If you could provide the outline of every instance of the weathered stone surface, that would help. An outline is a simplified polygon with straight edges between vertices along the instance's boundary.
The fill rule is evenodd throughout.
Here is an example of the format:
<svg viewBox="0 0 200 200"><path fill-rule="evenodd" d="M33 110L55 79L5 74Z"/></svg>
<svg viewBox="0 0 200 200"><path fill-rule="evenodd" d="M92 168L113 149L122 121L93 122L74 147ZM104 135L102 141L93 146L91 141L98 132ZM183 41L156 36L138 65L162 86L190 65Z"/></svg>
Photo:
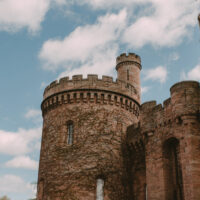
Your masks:
<svg viewBox="0 0 200 200"><path fill-rule="evenodd" d="M142 167L139 167L137 171L132 174L133 179L137 176L144 177L139 181L142 185L145 178L147 187L147 192L148 200L196 200L200 199L200 178L200 114L200 89L199 82L191 81L184 81L171 86L171 98L167 99L162 105L156 105L156 102L147 102L141 105L140 114L140 121L138 127L137 125L129 127L128 132L128 143L131 150L129 151L134 152L136 148L139 155L146 158L143 165L146 169L146 175L141 171ZM145 156L142 149L138 147L138 143L144 144ZM132 159L139 160L135 155ZM131 166L134 170L134 165Z"/></svg>
<svg viewBox="0 0 200 200"><path fill-rule="evenodd" d="M44 118L39 171L37 200L96 200L97 179L104 179L104 200L200 200L200 89L199 82L191 81L185 81L178 83L171 87L171 97L158 106L155 101L140 104L140 77L141 62L140 57L134 54L122 54L117 59L118 80L114 83L111 77L105 76L100 79L95 75L88 75L88 79L83 79L81 75L74 75L71 81L67 77L51 83L45 90L42 104L43 120ZM73 143L68 145L68 124L73 124Z"/></svg>
<svg viewBox="0 0 200 200"><path fill-rule="evenodd" d="M88 75L88 79L82 79L82 75L76 75L70 80L67 78L60 79L59 83L53 82L45 89L44 96L44 100L42 104L43 117L44 121L43 125L42 146L41 151L38 184L38 200L94 200L96 197L96 184L98 177L104 178L104 200L128 200L128 178L126 172L126 168L124 165L124 152L123 147L126 143L126 131L127 127L134 123L138 122L139 116L140 88L135 89L134 85L127 84L125 79L114 82L111 77L103 76L100 81L96 75ZM67 136L68 132L67 125L69 121L73 122L73 145L67 145ZM132 63L129 67L129 72L133 71L139 67Z"/></svg>

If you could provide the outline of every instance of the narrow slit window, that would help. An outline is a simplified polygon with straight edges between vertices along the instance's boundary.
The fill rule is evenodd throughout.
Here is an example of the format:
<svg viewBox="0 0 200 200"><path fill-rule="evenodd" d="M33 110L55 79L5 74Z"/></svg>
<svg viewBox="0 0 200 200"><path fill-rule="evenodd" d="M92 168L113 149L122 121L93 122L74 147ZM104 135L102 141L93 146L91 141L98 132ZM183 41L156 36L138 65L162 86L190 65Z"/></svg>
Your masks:
<svg viewBox="0 0 200 200"><path fill-rule="evenodd" d="M80 93L80 98L82 102L83 100L83 93Z"/></svg>
<svg viewBox="0 0 200 200"><path fill-rule="evenodd" d="M115 96L114 99L115 104L117 104L117 96Z"/></svg>
<svg viewBox="0 0 200 200"><path fill-rule="evenodd" d="M87 93L87 100L90 101L91 95L91 93Z"/></svg>
<svg viewBox="0 0 200 200"><path fill-rule="evenodd" d="M97 102L97 93L94 94L94 100L96 104Z"/></svg>
<svg viewBox="0 0 200 200"><path fill-rule="evenodd" d="M129 70L127 70L127 80L129 80Z"/></svg>
<svg viewBox="0 0 200 200"><path fill-rule="evenodd" d="M123 98L120 98L120 102L122 106L123 104Z"/></svg>
<svg viewBox="0 0 200 200"><path fill-rule="evenodd" d="M70 102L70 94L67 94L67 100L69 104Z"/></svg>
<svg viewBox="0 0 200 200"><path fill-rule="evenodd" d="M99 178L98 180L97 178L97 183L96 196L96 200L104 200L104 180Z"/></svg>
<svg viewBox="0 0 200 200"><path fill-rule="evenodd" d="M108 102L111 103L111 95L108 95Z"/></svg>
<svg viewBox="0 0 200 200"><path fill-rule="evenodd" d="M67 144L71 145L73 142L73 123L68 123L67 128L68 130L66 131L68 131Z"/></svg>

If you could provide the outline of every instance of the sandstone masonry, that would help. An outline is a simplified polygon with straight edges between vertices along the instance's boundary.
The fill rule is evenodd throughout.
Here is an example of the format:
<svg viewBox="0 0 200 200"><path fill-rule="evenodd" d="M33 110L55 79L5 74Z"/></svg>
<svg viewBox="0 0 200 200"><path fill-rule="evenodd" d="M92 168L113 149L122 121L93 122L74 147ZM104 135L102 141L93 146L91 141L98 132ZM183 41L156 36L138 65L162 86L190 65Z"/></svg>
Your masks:
<svg viewBox="0 0 200 200"><path fill-rule="evenodd" d="M186 81L175 84L171 89L171 98L167 99L162 105L156 105L155 101L145 103L141 105L140 96L140 81L141 59L135 54L121 54L117 59L116 69L118 74L117 81L113 81L112 77L104 76L100 79L95 75L88 75L86 79L79 75L72 76L72 80L66 77L52 83L44 90L44 98L41 106L43 114L43 129L39 171L37 200L146 200L200 200L200 150L200 89L199 82L191 81Z"/></svg>

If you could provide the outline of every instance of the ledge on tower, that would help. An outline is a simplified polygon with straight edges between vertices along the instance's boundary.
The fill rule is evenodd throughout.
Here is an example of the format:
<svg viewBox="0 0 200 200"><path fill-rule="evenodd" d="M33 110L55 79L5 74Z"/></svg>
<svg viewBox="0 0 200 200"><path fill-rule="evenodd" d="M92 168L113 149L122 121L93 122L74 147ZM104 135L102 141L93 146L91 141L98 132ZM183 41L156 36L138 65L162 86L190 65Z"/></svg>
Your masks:
<svg viewBox="0 0 200 200"><path fill-rule="evenodd" d="M189 81L182 81L177 83L173 85L170 89L171 94L172 94L177 91L182 90L189 88L197 88L197 90L200 86L199 87L199 82L197 81L187 80Z"/></svg>
<svg viewBox="0 0 200 200"><path fill-rule="evenodd" d="M117 65L120 63L128 61L132 61L137 63L140 64L141 64L141 60L140 56L136 55L138 54L133 53L129 53L128 55L125 53L121 54L121 55L117 57L116 61Z"/></svg>

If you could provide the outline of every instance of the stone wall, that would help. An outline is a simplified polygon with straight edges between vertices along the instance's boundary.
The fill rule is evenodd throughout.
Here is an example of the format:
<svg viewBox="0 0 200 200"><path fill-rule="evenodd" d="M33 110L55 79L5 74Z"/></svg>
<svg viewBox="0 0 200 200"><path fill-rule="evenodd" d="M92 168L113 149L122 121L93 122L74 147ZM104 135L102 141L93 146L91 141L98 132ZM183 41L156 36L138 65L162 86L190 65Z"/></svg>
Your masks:
<svg viewBox="0 0 200 200"><path fill-rule="evenodd" d="M113 81L112 77L104 76L100 79L95 75L88 75L86 79L79 75L72 76L72 80L66 77L52 83L44 90L44 97L41 107L44 120L38 181L38 189L37 200L96 200L97 180L103 181L103 194L105 200L199 200L200 194L200 89L199 82L191 81L183 81L172 86L170 90L172 96L161 104L157 105L155 101L147 102L140 105L140 78L141 62L140 57L134 54L122 54L117 59L116 69L118 73L117 81ZM68 141L72 129L73 143Z"/></svg>
<svg viewBox="0 0 200 200"><path fill-rule="evenodd" d="M103 190L104 200L125 200L130 199L132 189L130 187L130 177L128 176L126 163L128 155L126 149L126 131L127 127L134 123L138 123L140 107L140 86L135 87L134 82L129 82L122 80L113 81L112 77L104 76L100 79L95 75L88 75L86 79L79 75L74 75L70 81L68 77L52 82L44 91L44 98L41 106L43 117L43 129L39 171L38 182L38 191L37 200L96 200L97 180L102 179L104 182ZM73 143L69 142L68 138L70 133L69 124L73 129ZM129 55L125 59L135 57L134 55ZM135 76L139 76L138 71ZM120 77L121 72L117 73Z"/></svg>
<svg viewBox="0 0 200 200"><path fill-rule="evenodd" d="M45 99L55 94L60 93L67 91L73 91L77 89L84 89L93 90L91 89L97 90L106 91L110 92L111 91L114 93L126 96L133 99L139 103L140 103L140 94L133 85L132 85L128 83L117 79L117 81L113 81L112 77L107 76L103 76L102 79L98 79L98 75L88 75L86 79L82 78L82 75L74 75L71 80L67 77L63 78L58 81L54 81L48 86L46 88L44 92L44 99Z"/></svg>
<svg viewBox="0 0 200 200"><path fill-rule="evenodd" d="M185 81L176 84L171 87L171 97L162 104L164 105L156 105L155 101L145 103L141 106L140 123L135 125L128 133L128 143L131 153L135 148L138 151L142 152L138 146L139 143L144 143L145 151L146 180L148 200L161 200L159 199L168 200L198 200L200 196L200 190L198 189L200 186L200 133L200 89L199 82L191 81Z"/></svg>
<svg viewBox="0 0 200 200"><path fill-rule="evenodd" d="M80 102L55 105L47 109L43 115L44 119L42 149L41 148L39 181L43 181L44 185L42 198L38 198L38 200L73 200L77 199L82 200L95 200L96 181L99 176L105 180L104 190L105 200L126 200L126 188L127 183L125 169L123 165L122 148L126 134L126 127L138 121L138 119L135 114L128 109L122 108L122 105L114 106L110 104L101 102L97 103L93 102L86 102L80 101ZM73 121L74 126L73 143L72 145L67 145L66 139L67 135L67 121Z"/></svg>

